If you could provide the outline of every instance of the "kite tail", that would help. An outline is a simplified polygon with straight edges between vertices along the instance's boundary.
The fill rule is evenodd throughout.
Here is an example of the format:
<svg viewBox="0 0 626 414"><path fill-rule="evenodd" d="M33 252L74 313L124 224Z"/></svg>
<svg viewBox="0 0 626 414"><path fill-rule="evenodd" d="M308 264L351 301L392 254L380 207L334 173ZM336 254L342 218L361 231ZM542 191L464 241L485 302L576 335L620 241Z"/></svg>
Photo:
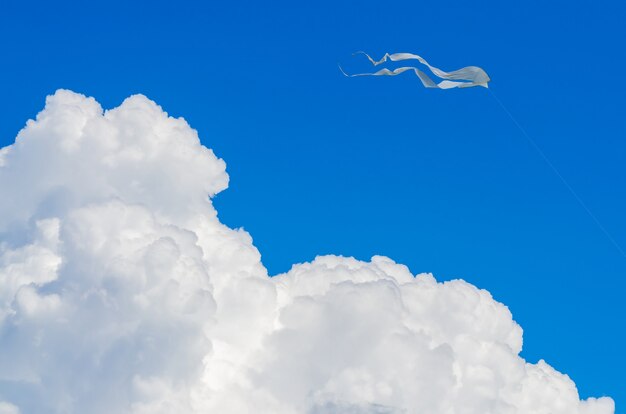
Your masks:
<svg viewBox="0 0 626 414"><path fill-rule="evenodd" d="M389 60L393 62L407 60L417 60L428 68L437 77L443 79L439 84L435 83L431 78L418 68L414 67L405 67L394 70L381 70L377 72L348 75L340 66L340 70L347 76L361 76L365 75L378 76L394 76L409 69L413 70L420 79L425 87L430 88L446 89L457 88L465 88L477 86L488 87L489 77L482 68L474 66L468 66L452 72L446 72L429 64L425 59L418 55L409 53L386 53L380 60L376 60L363 51L359 51L352 54L354 55L363 54L375 67Z"/></svg>

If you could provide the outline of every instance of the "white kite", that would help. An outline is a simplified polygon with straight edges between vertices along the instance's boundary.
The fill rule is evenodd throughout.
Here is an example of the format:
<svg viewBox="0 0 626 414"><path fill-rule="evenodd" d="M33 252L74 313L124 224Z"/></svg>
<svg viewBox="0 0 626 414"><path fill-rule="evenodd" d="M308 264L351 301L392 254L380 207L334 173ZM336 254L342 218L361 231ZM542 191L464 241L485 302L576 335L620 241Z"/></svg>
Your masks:
<svg viewBox="0 0 626 414"><path fill-rule="evenodd" d="M366 56L375 67L385 62L389 59L390 61L417 60L424 65L427 66L434 75L444 80L436 84L431 78L418 68L410 66L408 67L400 67L393 70L385 68L373 73L347 74L341 67L339 67L343 74L348 77L363 76L395 76L407 71L412 70L418 77L426 88L450 89L453 88L465 88L477 86L482 86L487 88L490 79L486 72L481 68L476 66L469 66L450 72L446 72L432 66L424 59L419 55L408 53L403 53L385 54L382 59L376 61L364 52L357 52L354 54L362 54Z"/></svg>

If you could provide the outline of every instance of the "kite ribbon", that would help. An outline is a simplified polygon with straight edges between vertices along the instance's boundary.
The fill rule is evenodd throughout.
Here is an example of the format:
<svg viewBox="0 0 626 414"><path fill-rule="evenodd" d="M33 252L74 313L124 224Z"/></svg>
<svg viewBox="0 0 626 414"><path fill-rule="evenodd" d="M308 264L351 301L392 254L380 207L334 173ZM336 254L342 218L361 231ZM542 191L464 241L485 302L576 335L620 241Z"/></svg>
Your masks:
<svg viewBox="0 0 626 414"><path fill-rule="evenodd" d="M421 81L425 88L431 88L445 89L458 88L464 88L478 86L488 87L488 83L490 79L486 72L482 68L475 66L469 66L450 72L446 72L431 65L419 55L408 53L398 53L390 54L386 53L380 60L376 61L364 52L356 52L355 54L364 54L375 67L389 60L392 61L417 60L424 65L427 66L434 75L444 80L436 84L426 73L415 67L402 67L391 70L385 68L373 73L348 74L340 67L341 72L346 76L350 77L361 76L395 76L407 71L412 70Z"/></svg>

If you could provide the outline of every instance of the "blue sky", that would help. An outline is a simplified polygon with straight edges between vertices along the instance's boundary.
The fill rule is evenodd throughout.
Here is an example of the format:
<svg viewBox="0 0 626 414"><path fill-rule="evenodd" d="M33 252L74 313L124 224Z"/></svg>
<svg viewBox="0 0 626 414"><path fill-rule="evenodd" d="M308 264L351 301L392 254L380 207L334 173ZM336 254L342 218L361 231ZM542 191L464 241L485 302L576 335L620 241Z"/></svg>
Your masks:
<svg viewBox="0 0 626 414"><path fill-rule="evenodd" d="M344 78L336 68L339 62L351 71L369 69L365 60L351 57L353 51L365 50L376 56L395 51L417 52L444 70L470 65L481 65L492 77L492 88L621 246L626 246L626 150L625 85L617 71L625 66L626 8L621 2L461 2L312 2L308 4L223 2L54 3L5 0L0 7L1 99L0 145L10 145L19 129L43 107L44 97L62 87L96 97L106 107L117 106L128 94L143 93L163 106L171 115L185 117L210 147L227 162L232 186L214 200L222 220L230 226L243 226L252 234L271 273L285 272L294 263L311 260L315 255L333 253L366 259L375 254L386 255L418 272L433 272L439 280L462 278L487 290L508 306L525 331L524 357L533 362L541 357L574 379L582 396L614 396L620 414L626 397L621 374L626 368L623 350L626 308L626 260L589 217L485 89L426 91L412 75L395 78Z"/></svg>

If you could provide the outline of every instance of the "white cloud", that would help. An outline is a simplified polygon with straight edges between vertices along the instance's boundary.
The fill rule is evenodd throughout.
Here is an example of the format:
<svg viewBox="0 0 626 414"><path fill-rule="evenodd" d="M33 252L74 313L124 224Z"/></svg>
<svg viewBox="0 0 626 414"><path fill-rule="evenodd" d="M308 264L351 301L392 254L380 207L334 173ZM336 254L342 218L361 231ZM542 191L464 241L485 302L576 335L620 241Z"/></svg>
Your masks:
<svg viewBox="0 0 626 414"><path fill-rule="evenodd" d="M6 402L0 401L0 414L19 414L20 412L18 408L14 405Z"/></svg>
<svg viewBox="0 0 626 414"><path fill-rule="evenodd" d="M381 256L366 262L330 255L293 267L288 273L269 278L248 233L221 225L209 198L228 186L225 163L201 145L196 133L184 120L171 118L145 96L131 96L119 107L105 112L94 99L62 90L47 99L45 109L19 133L15 144L0 150L0 241L0 413L301 413L604 414L615 413L611 398L580 400L574 382L542 361L534 365L519 358L523 333L505 306L495 301L489 293L460 280L440 284L429 274L412 275L407 268Z"/></svg>

